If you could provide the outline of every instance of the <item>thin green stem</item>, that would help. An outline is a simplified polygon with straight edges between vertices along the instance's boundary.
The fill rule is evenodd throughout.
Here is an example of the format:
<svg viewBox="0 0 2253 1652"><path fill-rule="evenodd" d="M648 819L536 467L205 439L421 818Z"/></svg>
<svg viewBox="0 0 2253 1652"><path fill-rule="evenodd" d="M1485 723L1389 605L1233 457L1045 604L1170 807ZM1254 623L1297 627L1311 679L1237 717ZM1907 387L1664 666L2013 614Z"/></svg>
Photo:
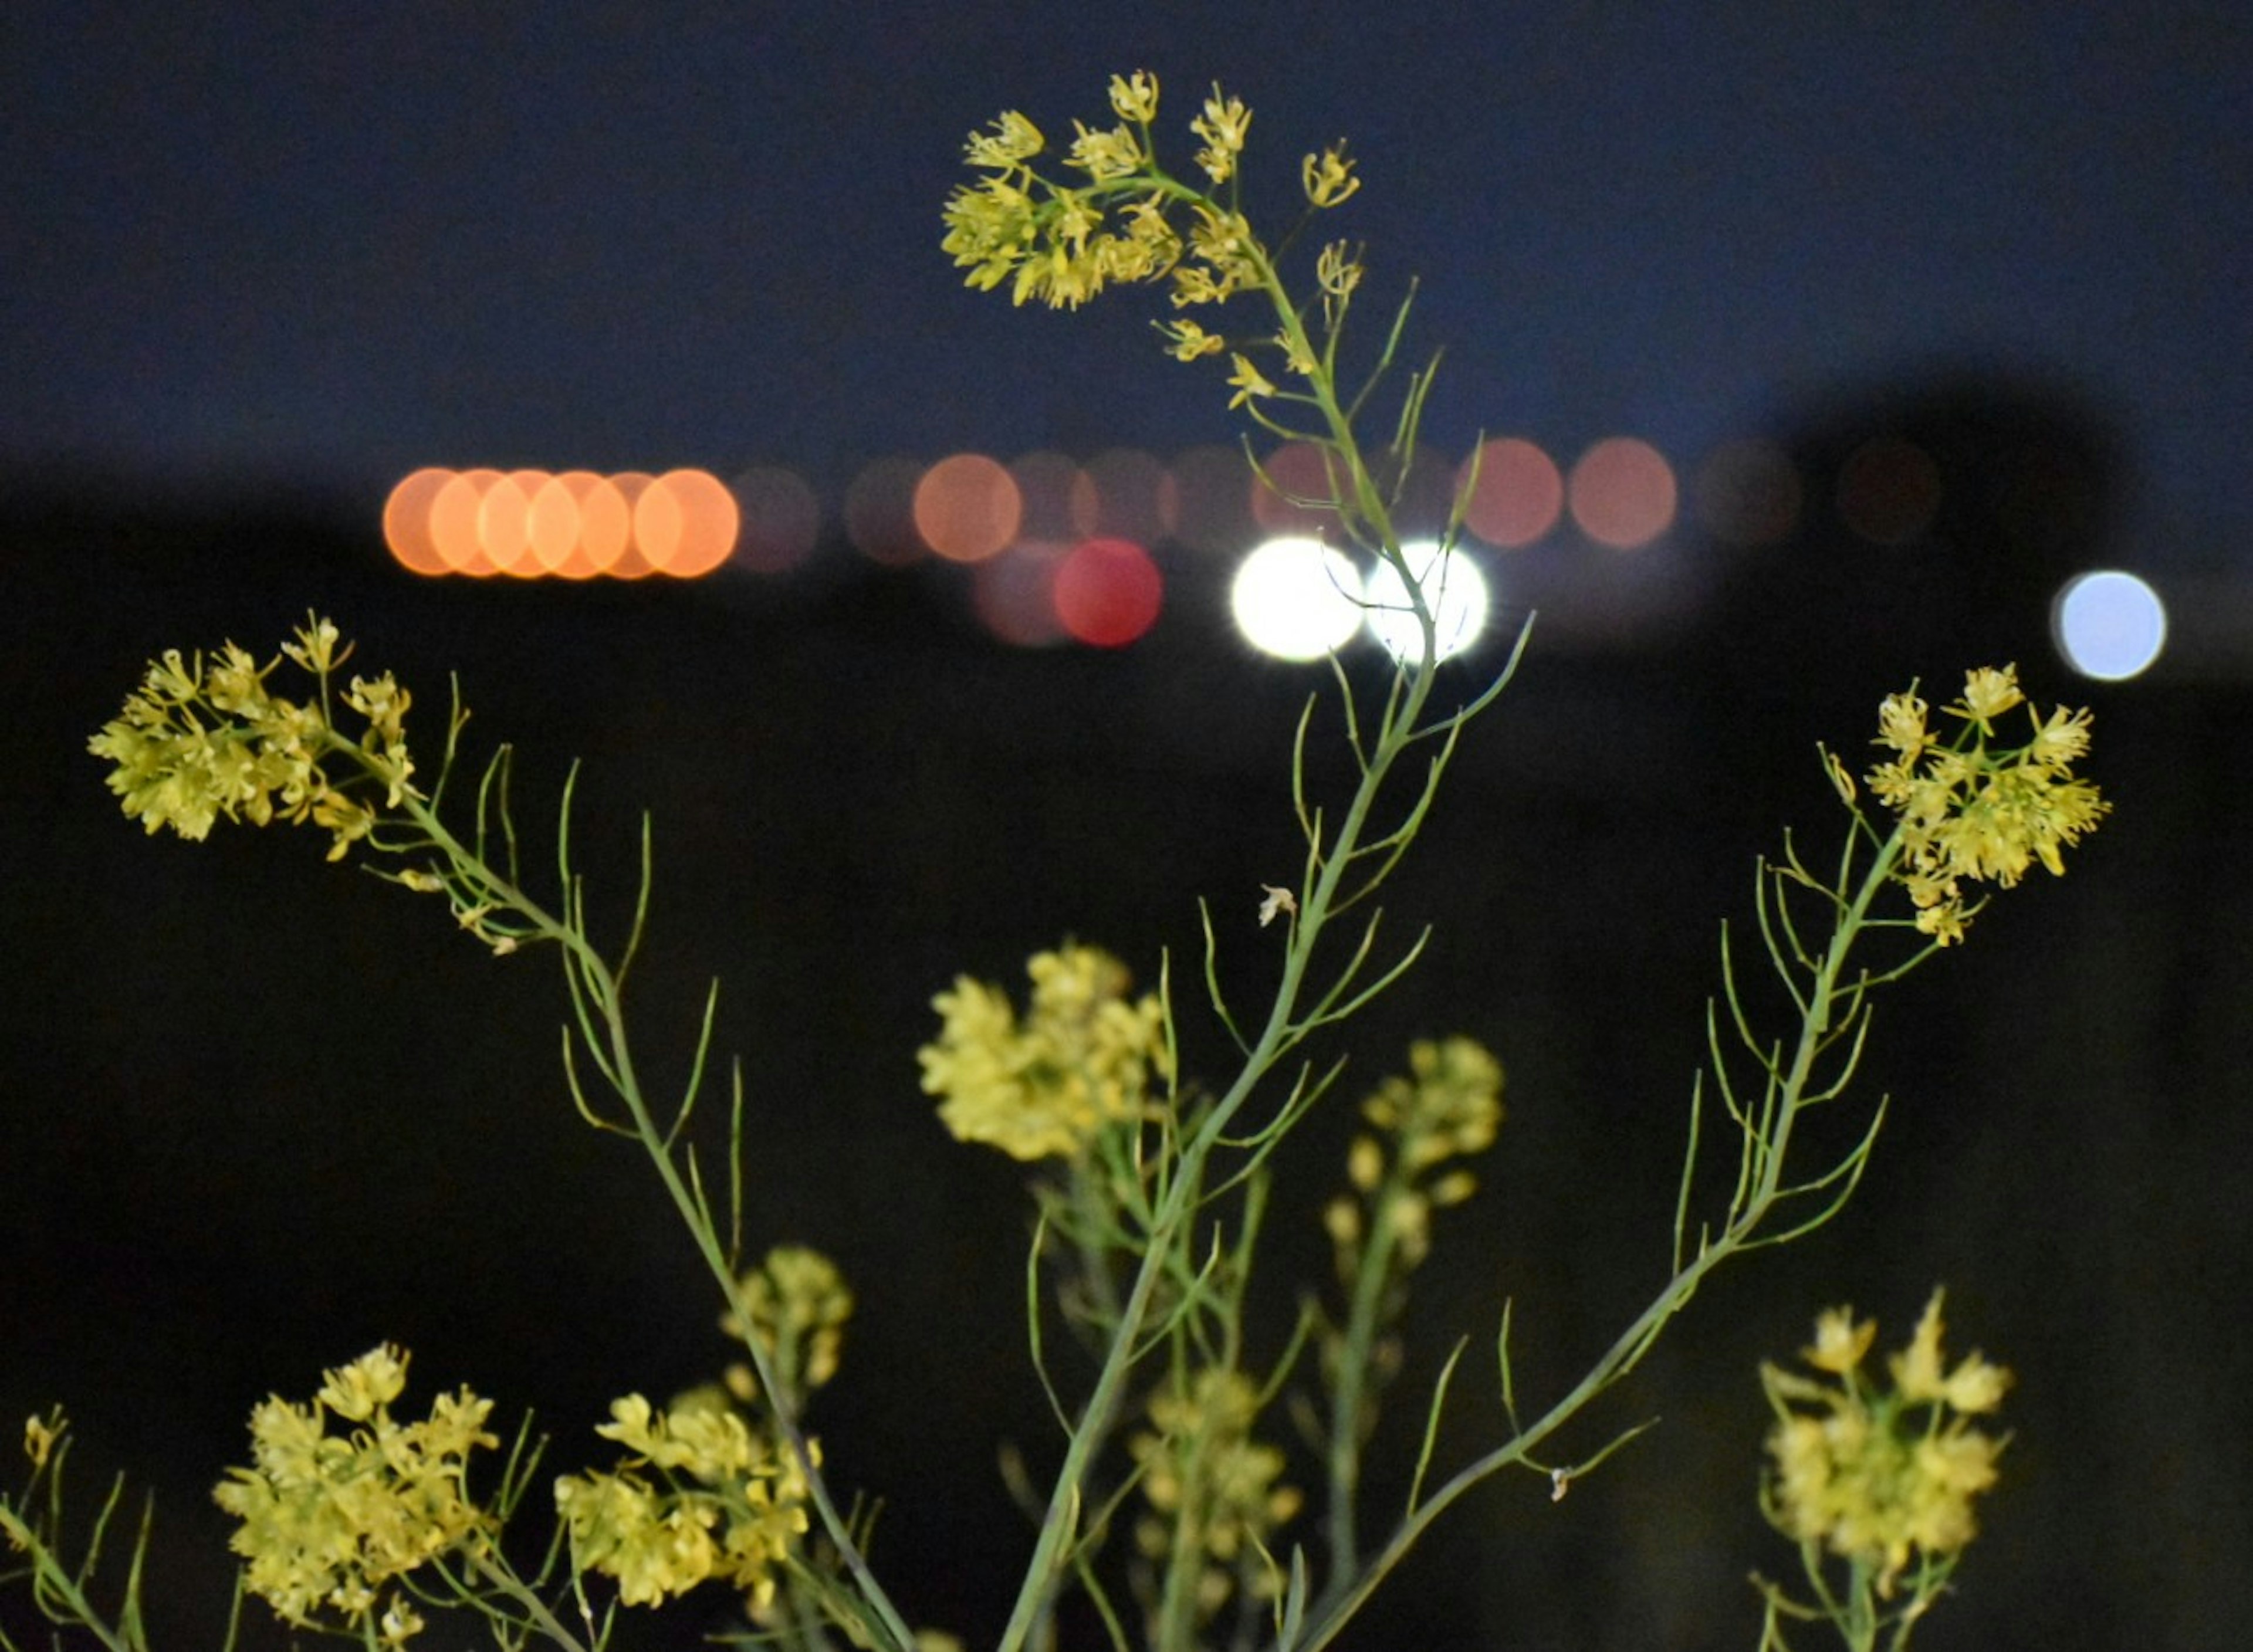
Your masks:
<svg viewBox="0 0 2253 1652"><path fill-rule="evenodd" d="M1402 1519L1383 1550L1354 1576L1336 1576L1290 1652L1315 1652L1330 1642L1434 1521L1470 1488L1506 1467L1531 1463L1533 1453L1594 1399L1634 1370L1669 1321L1687 1306L1708 1273L1761 1239L1761 1228L1778 1202L1796 1190L1783 1180L1797 1115L1807 1100L1817 1059L1828 1041L1834 1002L1857 990L1843 985L1851 952L1865 929L1868 909L1889 879L1901 851L1899 833L1887 840L1845 909L1808 991L1793 1057L1779 1088L1774 1115L1765 1129L1760 1168L1723 1230L1681 1266L1566 1394L1510 1439L1470 1462ZM1866 1154L1867 1135L1855 1154Z"/></svg>
<svg viewBox="0 0 2253 1652"><path fill-rule="evenodd" d="M745 1328L744 1342L778 1434L803 1472L808 1492L825 1530L888 1635L903 1652L913 1646L913 1635L875 1577L834 1499L766 1351L750 1331L751 1315L741 1294L730 1251L674 1161L669 1133L659 1127L644 1094L627 1033L620 979L577 923L560 917L454 835L423 800L409 792L400 806L429 844L477 879L488 898L530 924L535 936L560 946L575 998L591 1015L582 1015L581 1030L591 1055L629 1115L631 1128L729 1305ZM334 736L342 750L374 773L374 767L365 749L341 736ZM579 903L566 884L575 920Z"/></svg>

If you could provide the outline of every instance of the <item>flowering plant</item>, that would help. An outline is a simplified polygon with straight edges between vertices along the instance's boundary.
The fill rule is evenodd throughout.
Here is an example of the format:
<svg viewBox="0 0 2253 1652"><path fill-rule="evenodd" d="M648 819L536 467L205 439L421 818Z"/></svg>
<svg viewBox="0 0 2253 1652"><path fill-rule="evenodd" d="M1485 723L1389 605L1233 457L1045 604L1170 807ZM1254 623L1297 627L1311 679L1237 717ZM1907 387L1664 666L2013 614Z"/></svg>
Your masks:
<svg viewBox="0 0 2253 1652"><path fill-rule="evenodd" d="M1308 758L1319 701L1310 699L1291 754L1298 864L1252 900L1201 908L1202 1007L1187 1007L1168 956L1140 993L1124 961L1073 941L1032 957L1029 1003L966 975L934 1000L940 1026L919 1061L941 1127L1025 1166L1034 1212L1025 1292L1033 1358L1061 1432L1050 1467L1015 1475L1032 1530L998 1646L1046 1652L1072 1600L1114 1648L1330 1646L1425 1532L1473 1487L1510 1468L1538 1474L1557 1500L1642 1431L1588 1421L1725 1262L1817 1229L1844 1206L1868 1165L1886 1112L1849 1098L1880 988L1964 938L1981 882L2006 888L2096 827L2107 805L2073 770L2089 742L2086 712L2036 713L2025 745L1998 745L1998 721L2024 701L2011 668L1972 670L1943 739L1913 689L1883 702L1878 742L1890 755L1858 782L1841 757L1825 761L1848 821L1827 866L1788 844L1756 883L1756 933L1789 1010L1774 1025L1750 1000L1726 935L1703 1071L1692 1091L1664 1283L1574 1381L1521 1405L1510 1303L1496 1306L1496 1405L1467 1460L1438 1460L1463 1342L1421 1400L1406 1497L1369 1508L1363 1472L1400 1362L1403 1305L1443 1212L1469 1198L1503 1120L1502 1063L1469 1035L1422 1042L1362 1100L1340 1187L1320 1208L1337 1274L1280 1348L1258 1344L1247 1324L1280 1145L1338 1088L1336 1031L1413 966L1425 942L1391 943L1374 898L1415 843L1464 730L1503 691L1526 639L1492 680L1448 708L1435 617L1461 510L1431 561L1411 562L1393 519L1432 370L1407 373L1388 442L1371 448L1359 429L1406 331L1405 301L1367 372L1349 386L1342 346L1364 267L1343 240L1314 251L1310 287L1285 275L1301 225L1271 244L1238 204L1251 113L1217 88L1191 121L1199 182L1159 163L1157 81L1140 73L1111 82L1112 125L1080 127L1052 178L1039 129L1011 112L967 145L976 179L947 202L945 246L974 286L1071 308L1120 282L1168 282L1174 306L1257 315L1240 336L1175 318L1160 330L1175 358L1229 357L1231 405L1323 455L1335 537L1395 573L1415 640L1373 690L1334 663L1336 721L1352 777L1340 797L1321 796ZM624 943L608 951L591 934L565 786L545 892L526 872L502 746L464 798L455 781L465 714L456 703L435 762L409 757L407 692L388 675L342 677L351 646L316 615L266 665L230 642L209 658L167 652L92 742L129 817L199 840L220 821L314 823L393 882L434 898L496 956L553 947L566 988L565 1078L582 1119L637 1147L712 1277L716 1316L742 1354L713 1384L660 1404L630 1391L595 1432L623 1450L614 1467L550 1481L551 1538L525 1546L540 1446L521 1431L497 1471L480 1467L494 1404L464 1389L401 1423L408 1356L387 1345L329 1373L310 1405L272 1397L252 1413L252 1462L220 1481L247 1588L287 1622L399 1645L445 1610L482 1615L501 1643L599 1652L624 1609L654 1607L708 1584L734 1591L757 1637L788 1648L938 1649L881 1581L865 1514L834 1492L807 1414L842 1356L851 1289L820 1252L788 1244L747 1261L743 1093L731 1084L725 1152L701 1147L687 1128L709 1085L711 997L682 1082L660 1095L627 1032L624 989L648 916L652 833L644 826L641 887ZM1943 1369L1937 1299L1882 1390L1862 1370L1874 1328L1826 1314L1808 1361L1830 1384L1771 1369L1770 1519L1802 1545L1815 1607L1765 1583L1764 1646L1782 1647L1783 1619L1828 1618L1854 1647L1902 1645L1973 1533L1968 1499L1993 1479L1996 1445L1964 1420L1995 1409L2004 1377L1978 1358ZM44 1614L120 1652L141 1652L140 1544L112 1608L98 1600L109 1502L74 1560L59 1504L64 1423L52 1412L28 1426L31 1486L0 1498L0 1526ZM1301 162L1307 221L1347 202L1360 182L1340 144ZM1184 1069L1181 1028L1205 1015L1233 1051L1227 1070L1203 1081ZM1233 947L1259 949L1265 1001L1231 1000L1219 961ZM1810 1143L1806 1119L1834 1105L1857 1110L1843 1149ZM1278 1419L1295 1405L1310 1449L1294 1457Z"/></svg>

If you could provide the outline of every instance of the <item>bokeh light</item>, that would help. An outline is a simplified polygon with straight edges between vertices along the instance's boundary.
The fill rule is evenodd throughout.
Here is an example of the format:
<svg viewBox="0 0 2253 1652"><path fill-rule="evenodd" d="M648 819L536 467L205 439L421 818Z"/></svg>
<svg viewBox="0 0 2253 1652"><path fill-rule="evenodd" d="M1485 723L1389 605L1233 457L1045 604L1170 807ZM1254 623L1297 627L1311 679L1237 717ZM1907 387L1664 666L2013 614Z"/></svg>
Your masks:
<svg viewBox="0 0 2253 1652"><path fill-rule="evenodd" d="M1363 582L1353 562L1342 553L1311 538L1294 536L1266 540L1245 557L1231 584L1231 610L1240 633L1254 649L1276 659L1300 662L1321 658L1345 645L1359 627L1364 617Z"/></svg>
<svg viewBox="0 0 2253 1652"><path fill-rule="evenodd" d="M1120 648L1141 638L1155 622L1162 605L1163 577L1147 551L1133 541L1118 539L1091 539L1073 547L1057 567L1052 588L1057 617L1075 639L1097 646Z"/></svg>
<svg viewBox="0 0 2253 1652"><path fill-rule="evenodd" d="M2152 666L2164 649L2167 628L2165 605L2155 589L2137 575L2120 570L2100 570L2077 575L2061 589L2053 606L2053 630L2056 645L2068 665L2083 676L2102 680L2121 680L2137 676Z"/></svg>
<svg viewBox="0 0 2253 1652"><path fill-rule="evenodd" d="M564 576L583 578L611 572L625 556L632 538L632 512L631 501L615 477L594 477L590 482L573 487L579 505L581 531L577 552L557 571ZM588 473L566 473L575 478Z"/></svg>
<svg viewBox="0 0 2253 1652"><path fill-rule="evenodd" d="M778 574L799 566L813 552L818 537L821 512L812 486L795 471L781 465L753 466L734 477L732 486L741 515L741 527L735 560L739 566L758 573Z"/></svg>
<svg viewBox="0 0 2253 1652"><path fill-rule="evenodd" d="M1445 659L1463 652L1477 641L1489 605L1486 578L1473 558L1459 546L1442 557L1437 542L1419 540L1403 547L1404 554L1434 615L1436 658ZM1397 660L1412 660L1421 657L1424 638L1400 575L1390 562L1379 562L1365 582L1366 622L1372 635Z"/></svg>
<svg viewBox="0 0 2253 1652"><path fill-rule="evenodd" d="M1249 465L1241 449L1205 443L1177 454L1169 468L1177 502L1175 537L1189 549L1209 555L1233 555L1254 540L1259 532L1245 488Z"/></svg>
<svg viewBox="0 0 2253 1652"><path fill-rule="evenodd" d="M1065 455L1050 450L1036 450L1013 460L1008 469L1020 495L1022 507L1019 536L1025 542L1070 544L1088 534L1079 523L1092 517L1092 492L1078 464Z"/></svg>
<svg viewBox="0 0 2253 1652"><path fill-rule="evenodd" d="M882 566L900 567L917 562L928 552L914 522L914 499L924 467L910 458L895 457L875 460L862 468L847 486L843 500L843 519L847 539L860 554Z"/></svg>
<svg viewBox="0 0 2253 1652"><path fill-rule="evenodd" d="M411 572L429 577L448 573L450 565L440 554L432 534L432 507L440 491L453 479L454 472L443 467L426 467L412 472L395 485L387 498L382 519L387 546L396 561Z"/></svg>
<svg viewBox="0 0 2253 1652"><path fill-rule="evenodd" d="M582 538L584 527L578 491L581 483L596 480L588 472L575 472L541 478L535 485L527 504L526 536L534 569L539 574L553 575L562 573Z"/></svg>
<svg viewBox="0 0 2253 1652"><path fill-rule="evenodd" d="M980 624L997 639L1018 647L1047 647L1066 641L1070 635L1057 614L1055 598L1056 572L1070 547L1061 541L1022 540L998 556L975 566L973 576L971 606Z"/></svg>
<svg viewBox="0 0 2253 1652"><path fill-rule="evenodd" d="M1089 462L1083 471L1085 484L1078 499L1082 510L1075 526L1079 535L1124 539L1145 545L1155 544L1173 535L1178 520L1178 488L1168 467L1154 455L1140 449L1120 448L1106 450Z"/></svg>
<svg viewBox="0 0 2253 1652"><path fill-rule="evenodd" d="M1942 502L1942 479L1936 464L1922 448L1898 436L1880 436L1862 443L1845 460L1837 480L1836 503L1839 517L1854 533L1871 544L1889 547L1905 545L1918 538L1931 523Z"/></svg>
<svg viewBox="0 0 2253 1652"><path fill-rule="evenodd" d="M1723 544L1750 548L1775 544L1788 538L1798 525L1804 501L1804 491L1795 464L1777 444L1762 439L1752 438L1723 443L1709 453L1696 471L1695 516L1706 532Z"/></svg>
<svg viewBox="0 0 2253 1652"><path fill-rule="evenodd" d="M739 512L730 490L707 471L683 468L657 479L634 471L607 478L588 471L449 470L431 466L414 472L392 489L382 519L387 544L400 565L425 576L442 575L633 578L660 571L685 579L709 574L732 554L739 529Z"/></svg>
<svg viewBox="0 0 2253 1652"><path fill-rule="evenodd" d="M1273 450L1260 462L1264 476L1255 472L1248 477L1250 508L1260 529L1272 535L1319 533L1336 522L1334 512L1323 506L1294 503L1296 499L1328 499L1334 491L1325 451L1311 443L1292 441Z"/></svg>
<svg viewBox="0 0 2253 1652"><path fill-rule="evenodd" d="M456 472L436 493L428 518L431 540L437 556L450 572L480 578L496 571L482 537L481 508L485 490L500 478L501 473L490 469Z"/></svg>
<svg viewBox="0 0 2253 1652"><path fill-rule="evenodd" d="M977 453L958 453L938 461L922 475L914 490L912 510L916 528L929 548L945 560L966 563L980 562L999 554L1018 535L1022 516L1022 495L1010 471L991 457Z"/></svg>
<svg viewBox="0 0 2253 1652"><path fill-rule="evenodd" d="M708 574L726 561L735 547L741 520L734 498L718 479L702 470L684 469L669 471L653 482L636 507L635 531L653 566L675 578L695 578Z"/></svg>
<svg viewBox="0 0 2253 1652"><path fill-rule="evenodd" d="M548 480L546 472L520 470L502 475L482 491L477 512L478 533L485 555L499 575L532 578L541 572L535 560L529 533L532 492Z"/></svg>
<svg viewBox="0 0 2253 1652"><path fill-rule="evenodd" d="M1487 441L1458 471L1457 487L1468 491L1464 522L1470 532L1489 544L1505 549L1521 548L1540 539L1553 527L1564 509L1564 481L1553 459L1534 442L1518 437L1501 437Z"/></svg>
<svg viewBox="0 0 2253 1652"><path fill-rule="evenodd" d="M1575 523L1588 539L1615 549L1633 549L1647 545L1668 530L1675 517L1678 491L1671 465L1652 446L1634 437L1608 438L1591 446L1573 467L1568 485L1569 507Z"/></svg>

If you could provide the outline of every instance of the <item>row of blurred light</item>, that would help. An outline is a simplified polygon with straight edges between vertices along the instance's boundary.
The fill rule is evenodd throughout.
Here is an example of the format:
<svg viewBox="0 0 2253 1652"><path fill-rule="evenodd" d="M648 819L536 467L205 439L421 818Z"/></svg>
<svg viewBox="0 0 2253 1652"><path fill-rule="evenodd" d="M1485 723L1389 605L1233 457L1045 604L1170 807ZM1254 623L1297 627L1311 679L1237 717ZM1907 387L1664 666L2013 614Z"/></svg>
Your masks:
<svg viewBox="0 0 2253 1652"><path fill-rule="evenodd" d="M386 540L395 559L415 573L582 579L602 575L631 579L659 573L687 579L708 574L728 561L738 543L741 515L735 497L715 477L699 470L677 470L658 477L633 471L608 477L582 471L555 475L541 471L447 470L433 467L414 471L393 490L384 512Z"/></svg>
<svg viewBox="0 0 2253 1652"><path fill-rule="evenodd" d="M931 464L882 459L858 473L842 499L845 537L865 557L894 567L934 556L971 568L973 611L998 638L1030 647L1071 639L1116 648L1143 636L1163 607L1163 575L1147 547L1162 541L1244 558L1232 587L1231 609L1248 642L1279 659L1311 659L1343 645L1363 624L1395 654L1420 648L1420 626L1389 568L1365 581L1348 559L1316 542L1327 513L1294 502L1329 490L1321 450L1294 443L1267 455L1248 484L1242 454L1224 448L1193 449L1169 465L1139 450L1113 450L1085 464L1050 452L1009 462L960 452ZM703 470L599 476L587 471L417 470L395 487L385 509L386 536L396 561L418 574L582 578L699 577L723 566L779 574L812 554L823 512L811 486L785 467L753 467L726 484ZM1401 487L1400 520L1440 523L1460 497L1467 533L1500 550L1520 550L1548 536L1567 515L1586 540L1622 552L1650 546L1674 525L1681 499L1674 467L1650 444L1629 436L1598 441L1566 471L1538 443L1515 436L1492 439L1457 466L1420 455ZM1701 527L1719 541L1748 547L1780 541L1796 527L1805 502L1796 467L1775 444L1753 439L1721 445L1698 468L1694 492ZM2163 645L2166 617L2155 592L2129 574L2086 575L2059 594L2054 613L2060 650L2085 675L2117 678L2140 673ZM1853 451L1838 471L1836 503L1841 521L1871 544L1904 545L1929 526L1942 500L1938 466L1910 442L1881 436ZM1477 560L1461 549L1442 568L1436 635L1443 656L1477 641L1489 600ZM1437 547L1427 541L1410 553L1428 561Z"/></svg>
<svg viewBox="0 0 2253 1652"><path fill-rule="evenodd" d="M820 525L821 507L806 480L787 468L754 467L725 485L706 471L603 476L584 471L419 469L394 488L386 510L386 534L396 560L418 574L582 577L699 576L729 561L755 571L784 572L812 554ZM1034 453L1008 464L984 454L959 453L927 465L895 458L868 465L847 489L841 511L847 539L873 561L896 564L931 555L961 563L980 563L1022 542L1112 537L1216 551L1240 547L1249 529L1312 531L1319 514L1292 501L1325 488L1322 454L1308 444L1288 444L1262 461L1267 481L1247 480L1241 454L1227 448L1194 449L1170 466L1140 450L1115 450L1083 466L1057 453ZM1594 543L1629 550L1656 540L1674 521L1678 491L1671 465L1646 443L1622 436L1594 443L1566 475L1535 443L1511 436L1489 442L1457 468L1427 455L1412 467L1409 512L1442 518L1457 488L1466 491L1468 530L1496 548L1523 548L1547 534L1566 513ZM1751 444L1718 453L1708 466L1726 519L1707 525L1747 544L1788 532L1797 503L1779 512L1768 494L1791 471L1781 453Z"/></svg>

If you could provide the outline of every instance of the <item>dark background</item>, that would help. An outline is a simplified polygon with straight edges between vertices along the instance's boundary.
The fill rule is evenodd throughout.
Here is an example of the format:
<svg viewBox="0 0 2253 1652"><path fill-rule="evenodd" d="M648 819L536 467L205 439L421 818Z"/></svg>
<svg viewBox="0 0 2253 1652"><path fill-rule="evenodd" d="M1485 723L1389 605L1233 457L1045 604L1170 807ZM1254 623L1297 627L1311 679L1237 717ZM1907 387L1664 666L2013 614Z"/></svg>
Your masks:
<svg viewBox="0 0 2253 1652"><path fill-rule="evenodd" d="M1793 1559L1753 1502L1765 1423L1756 1364L1849 1300L1904 1335L1936 1281L1950 1286L1951 1341L2018 1371L2015 1435L1959 1591L1918 1638L1934 1647L2236 1647L2250 1600L2245 35L2223 10L1553 7L1378 20L1343 9L391 10L348 23L282 10L38 8L7 23L0 1418L62 1400L78 1421L81 1496L113 1466L154 1487L161 1645L212 1642L225 1608L206 1487L238 1459L248 1407L386 1337L415 1351L415 1391L466 1382L555 1432L575 1465L610 1396L681 1386L723 1359L708 1289L641 1168L569 1114L551 959L493 959L308 833L147 840L116 812L82 743L163 646L268 647L310 606L415 689L426 751L457 670L483 738L518 744L527 814L583 759L580 829L597 889L625 900L636 811L653 811L659 895L641 1034L679 1062L706 979L754 1111L752 1241L816 1244L861 1296L844 1370L815 1417L840 1484L885 1498L879 1568L916 1621L990 1640L1029 1540L993 1471L1009 1440L1052 1448L1014 1308L1026 1227L1016 1167L950 1144L914 1084L931 995L959 972L1020 981L1023 957L1068 933L1112 948L1147 978L1191 954L1197 896L1259 979L1262 881L1295 867L1287 742L1304 695L1325 680L1231 638L1224 564L1161 546L1164 617L1120 652L1010 650L968 619L957 570L859 561L835 534L835 502L863 460L1228 439L1212 379L1154 358L1132 294L1078 317L962 293L933 249L960 135L1019 104L1056 131L1146 63L1165 76L1175 125L1217 74L1256 110L1254 163L1350 135L1370 178L1350 226L1382 271L1426 274L1420 338L1447 345L1429 434L1524 431L1563 453L1617 429L1678 461L1756 434L1792 454L1810 501L1791 539L1758 552L1705 538L1694 520L1623 561L1559 532L1522 566L1544 615L1519 680L1475 732L1390 905L1440 926L1416 974L1350 1040L1357 1083L1416 1037L1467 1030L1510 1069L1510 1112L1485 1194L1452 1216L1413 1325L1409 1394L1514 1298L1524 1395L1551 1395L1659 1280L1719 919L1746 913L1753 855L1836 808L1811 756L1866 739L1877 701L1917 675L2016 659L2037 696L2096 709L2093 768L2118 813L2057 883L2046 876L1882 1005L1866 1092L1895 1109L1861 1195L1832 1228L1703 1295L1585 1437L1658 1414L1665 1424L1553 1507L1544 1481L1505 1480L1472 1496L1347 1646L1749 1647L1758 1611L1744 1575ZM833 513L815 561L787 579L569 587L415 582L385 557L384 489L422 464L802 468ZM2047 638L2058 582L2086 568L2125 566L2171 604L2175 646L2146 677L2077 682ZM1914 542L1856 540L1826 505L1845 456L1887 433L1936 457L1943 506ZM1271 1263L1320 1281L1318 1231L1346 1133L1343 1108L1311 1126L1278 1196ZM1443 1453L1490 1439L1490 1370L1468 1364ZM1190 1016L1189 1053L1220 1071L1219 1039Z"/></svg>

